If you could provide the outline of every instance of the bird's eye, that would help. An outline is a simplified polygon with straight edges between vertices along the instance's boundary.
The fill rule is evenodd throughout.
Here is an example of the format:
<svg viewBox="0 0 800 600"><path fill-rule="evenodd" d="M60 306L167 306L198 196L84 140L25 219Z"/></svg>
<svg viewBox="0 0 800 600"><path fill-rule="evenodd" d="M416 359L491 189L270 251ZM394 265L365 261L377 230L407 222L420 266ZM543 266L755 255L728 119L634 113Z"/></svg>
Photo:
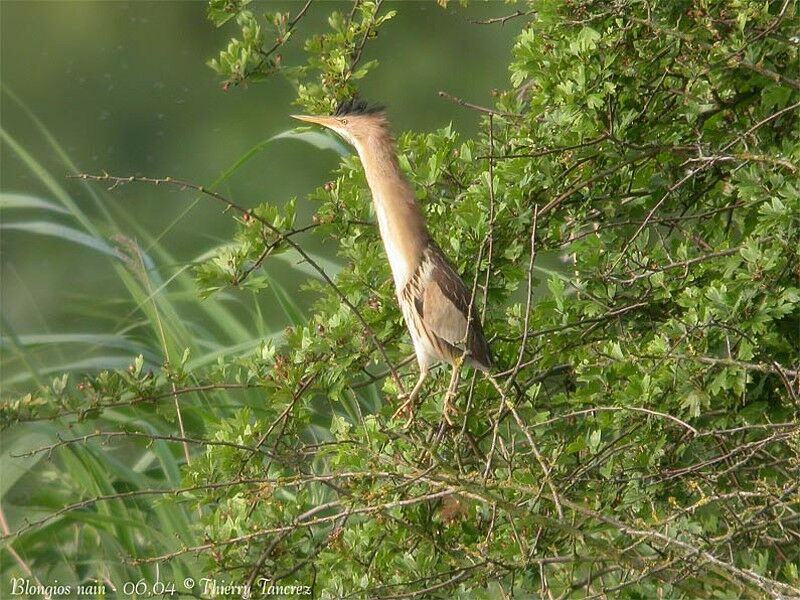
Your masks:
<svg viewBox="0 0 800 600"><path fill-rule="evenodd" d="M341 119L340 118L340 123L343 125L347 125L347 119L343 119L345 118Z"/></svg>

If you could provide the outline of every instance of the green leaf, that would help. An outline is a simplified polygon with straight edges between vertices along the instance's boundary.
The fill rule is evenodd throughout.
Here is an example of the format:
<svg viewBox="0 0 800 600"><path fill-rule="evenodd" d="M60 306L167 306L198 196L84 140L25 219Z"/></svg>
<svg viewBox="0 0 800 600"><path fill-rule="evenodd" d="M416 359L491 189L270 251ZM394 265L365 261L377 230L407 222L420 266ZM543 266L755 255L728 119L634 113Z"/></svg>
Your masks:
<svg viewBox="0 0 800 600"><path fill-rule="evenodd" d="M0 229L10 231L21 231L26 233L53 237L83 246L115 258L119 258L120 254L113 248L104 241L82 232L74 228L59 224L45 221L26 221L22 222L5 222L0 225Z"/></svg>
<svg viewBox="0 0 800 600"><path fill-rule="evenodd" d="M291 129L272 136L267 142L284 139L295 140L307 143L321 150L331 150L342 156L346 156L350 154L348 147L343 144L332 134L305 129Z"/></svg>
<svg viewBox="0 0 800 600"><path fill-rule="evenodd" d="M62 214L69 214L69 211L52 201L25 194L17 194L4 192L0 194L0 209L21 209L42 210Z"/></svg>

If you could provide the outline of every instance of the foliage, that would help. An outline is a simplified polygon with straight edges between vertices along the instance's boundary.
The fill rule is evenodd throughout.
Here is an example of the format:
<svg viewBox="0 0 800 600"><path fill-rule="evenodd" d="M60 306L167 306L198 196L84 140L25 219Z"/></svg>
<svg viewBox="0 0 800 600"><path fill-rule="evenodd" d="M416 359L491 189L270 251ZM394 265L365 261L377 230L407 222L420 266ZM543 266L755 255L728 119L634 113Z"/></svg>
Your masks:
<svg viewBox="0 0 800 600"><path fill-rule="evenodd" d="M259 389L264 401L211 424L204 450L184 469L183 494L202 515L203 542L149 558L156 560L201 553L211 570L247 583L310 584L318 597L587 597L776 597L800 594L798 397L800 189L798 178L800 93L796 6L789 2L641 3L543 0L514 15L530 20L514 45L508 89L497 93L496 107L478 107L485 134L465 140L450 128L398 136L400 159L426 214L433 235L476 290L475 305L484 318L498 368L491 378L465 371L458 396L459 422L453 429L442 425L441 406L449 375L444 369L427 385L413 426L391 418L398 395L417 379L408 342L373 219L366 182L357 157L344 157L333 181L311 195L318 208L313 223L298 228L292 211L266 206L237 214L239 232L230 245L198 268L199 284L210 297L238 286L279 248L299 253L319 276L308 285L318 296L311 315L253 354L192 367L174 357L160 375L110 373L91 380L92 409L169 399L204 386ZM306 42L307 64L286 68L272 57L293 31L298 19L271 14L277 46L273 50L247 3L211 1L208 15L218 26L233 18L243 32L212 65L230 85L281 72L298 83L297 103L310 113L327 110L376 64L360 62L364 44L387 17L379 2L357 2L350 16L332 13L329 32ZM64 385L4 406L6 423L57 416L87 405ZM305 226L336 239L345 266L334 279L293 238Z"/></svg>

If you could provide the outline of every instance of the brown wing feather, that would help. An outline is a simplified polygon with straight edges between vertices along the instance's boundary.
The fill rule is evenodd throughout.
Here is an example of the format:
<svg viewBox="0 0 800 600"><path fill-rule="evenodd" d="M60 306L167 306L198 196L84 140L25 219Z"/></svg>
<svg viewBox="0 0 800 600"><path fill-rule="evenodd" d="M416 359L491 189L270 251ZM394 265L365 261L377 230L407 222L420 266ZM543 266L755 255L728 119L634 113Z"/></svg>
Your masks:
<svg viewBox="0 0 800 600"><path fill-rule="evenodd" d="M432 333L449 346L455 355L459 355L464 349L464 339L469 350L468 362L474 366L487 371L491 366L491 360L487 343L477 313L477 309L473 306L469 327L467 322L470 294L459 276L447 261L438 248L431 247L428 251L428 258L433 264L428 281L423 293L422 307L417 303L417 309Z"/></svg>

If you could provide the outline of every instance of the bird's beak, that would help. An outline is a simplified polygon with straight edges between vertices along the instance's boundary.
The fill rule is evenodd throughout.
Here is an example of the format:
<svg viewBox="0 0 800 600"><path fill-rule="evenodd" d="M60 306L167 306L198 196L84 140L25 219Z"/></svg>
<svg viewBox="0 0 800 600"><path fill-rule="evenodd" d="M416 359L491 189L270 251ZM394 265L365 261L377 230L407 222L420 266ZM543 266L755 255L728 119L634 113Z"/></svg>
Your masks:
<svg viewBox="0 0 800 600"><path fill-rule="evenodd" d="M330 128L336 123L336 118L329 116L298 115L291 115L292 118L302 121L319 125Z"/></svg>

